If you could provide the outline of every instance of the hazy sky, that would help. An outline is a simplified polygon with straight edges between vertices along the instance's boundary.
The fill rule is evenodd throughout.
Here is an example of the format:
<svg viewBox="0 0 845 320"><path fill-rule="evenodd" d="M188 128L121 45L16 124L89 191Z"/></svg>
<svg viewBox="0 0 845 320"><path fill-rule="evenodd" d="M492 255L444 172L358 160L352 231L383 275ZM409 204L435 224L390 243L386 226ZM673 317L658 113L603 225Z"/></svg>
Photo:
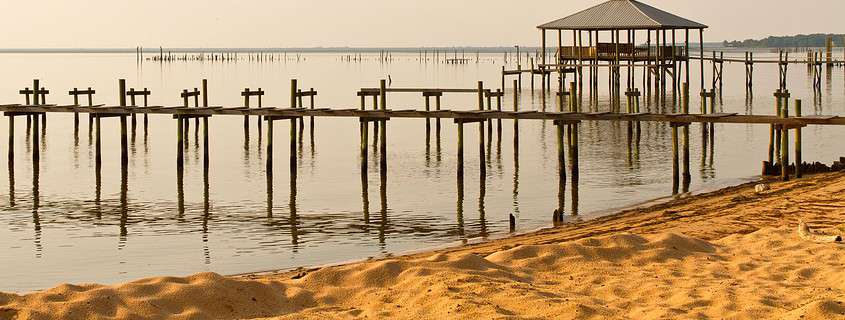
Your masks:
<svg viewBox="0 0 845 320"><path fill-rule="evenodd" d="M540 36L535 26L559 18L602 2L598 0L433 0L421 1L399 0L156 0L41 0L37 1L1 0L0 11L4 13L1 23L0 48L106 47L134 47L138 45L150 47L238 47L391 46L448 46L459 45L482 46L537 45ZM644 0L649 4L710 26L705 41L733 40L766 36L824 32L845 32L845 0L810 0L798 1L776 0Z"/></svg>

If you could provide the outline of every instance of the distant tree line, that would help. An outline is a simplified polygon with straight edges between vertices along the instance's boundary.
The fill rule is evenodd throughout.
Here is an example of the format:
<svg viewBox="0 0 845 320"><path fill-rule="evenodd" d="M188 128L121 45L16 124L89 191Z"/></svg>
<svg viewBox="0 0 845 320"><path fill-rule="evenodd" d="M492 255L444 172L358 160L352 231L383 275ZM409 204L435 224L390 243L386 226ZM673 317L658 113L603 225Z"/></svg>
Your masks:
<svg viewBox="0 0 845 320"><path fill-rule="evenodd" d="M833 36L834 47L842 47L845 40L845 34L814 34L802 35L788 36L771 36L759 40L749 39L741 41L724 41L722 46L729 47L825 47L828 36Z"/></svg>

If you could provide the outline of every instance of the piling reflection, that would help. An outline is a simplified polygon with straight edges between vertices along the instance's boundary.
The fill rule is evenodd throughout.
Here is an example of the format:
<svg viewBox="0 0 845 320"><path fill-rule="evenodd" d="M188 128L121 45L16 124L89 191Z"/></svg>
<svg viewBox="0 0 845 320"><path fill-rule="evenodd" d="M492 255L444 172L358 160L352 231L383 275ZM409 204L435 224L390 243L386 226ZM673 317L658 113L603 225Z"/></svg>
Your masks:
<svg viewBox="0 0 845 320"><path fill-rule="evenodd" d="M124 247L127 240L128 231L127 224L129 211L128 204L128 169L125 164L121 166L120 200L120 207L119 211L120 215L119 224L119 232L118 249Z"/></svg>
<svg viewBox="0 0 845 320"><path fill-rule="evenodd" d="M388 209L387 186L388 181L387 174L387 170L380 170L380 221L378 229L378 234L379 244L382 250L385 250L386 246L386 234L388 226Z"/></svg>
<svg viewBox="0 0 845 320"><path fill-rule="evenodd" d="M489 236L487 228L486 213L485 199L486 195L486 175L480 175L479 192L478 204L479 212L479 236L483 239L487 239L488 235Z"/></svg>
<svg viewBox="0 0 845 320"><path fill-rule="evenodd" d="M32 186L32 215L34 230L33 242L35 249L35 254L37 258L41 258L43 249L42 242L42 236L41 221L39 212L40 206L40 160L33 155L33 163Z"/></svg>

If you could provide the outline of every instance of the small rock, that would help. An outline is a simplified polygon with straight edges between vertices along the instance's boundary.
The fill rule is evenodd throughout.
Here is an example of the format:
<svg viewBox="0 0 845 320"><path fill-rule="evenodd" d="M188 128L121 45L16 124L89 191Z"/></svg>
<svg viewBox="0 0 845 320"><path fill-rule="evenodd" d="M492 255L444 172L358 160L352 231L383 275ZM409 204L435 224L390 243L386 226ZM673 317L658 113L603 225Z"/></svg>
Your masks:
<svg viewBox="0 0 845 320"><path fill-rule="evenodd" d="M756 193L761 193L770 190L770 189L769 185L765 184L759 184L755 186L755 189Z"/></svg>

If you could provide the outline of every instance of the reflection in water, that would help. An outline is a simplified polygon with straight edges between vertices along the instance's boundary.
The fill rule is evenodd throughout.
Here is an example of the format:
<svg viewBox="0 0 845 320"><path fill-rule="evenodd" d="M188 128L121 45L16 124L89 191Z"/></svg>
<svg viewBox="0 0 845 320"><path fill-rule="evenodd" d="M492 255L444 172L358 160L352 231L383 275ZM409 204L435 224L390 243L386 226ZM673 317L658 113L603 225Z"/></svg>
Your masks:
<svg viewBox="0 0 845 320"><path fill-rule="evenodd" d="M386 250L386 234L388 223L388 213L387 190L387 172L384 170L380 170L380 224L378 229L379 231L379 244L382 251Z"/></svg>
<svg viewBox="0 0 845 320"><path fill-rule="evenodd" d="M203 205L202 228L202 235L203 251L204 263L207 265L211 264L211 255L209 245L209 239L208 224L211 217L210 208L210 200L209 193L210 187L209 176L208 153L206 153L206 159L203 172ZM207 120L204 125L208 126ZM206 139L205 143L208 143Z"/></svg>
<svg viewBox="0 0 845 320"><path fill-rule="evenodd" d="M120 201L120 224L119 222L120 235L118 241L118 249L124 249L127 238L128 232L127 228L128 212L128 168L125 162L121 167Z"/></svg>
<svg viewBox="0 0 845 320"><path fill-rule="evenodd" d="M41 223L39 212L40 202L40 159L34 155L38 153L34 153L33 158L32 192L33 201L32 212L32 216L34 228L34 235L33 240L35 248L35 254L36 258L41 258L43 249L41 238L42 238ZM35 126L37 129L37 120L35 120L36 124Z"/></svg>
<svg viewBox="0 0 845 320"><path fill-rule="evenodd" d="M481 174L480 178L479 197L478 201L479 215L480 237L485 240L488 236L486 217L485 197L486 195L486 175Z"/></svg>
<svg viewBox="0 0 845 320"><path fill-rule="evenodd" d="M465 240L464 220L463 216L464 210L464 178L462 174L457 174L457 206L456 210L457 218L458 236L463 240Z"/></svg>

